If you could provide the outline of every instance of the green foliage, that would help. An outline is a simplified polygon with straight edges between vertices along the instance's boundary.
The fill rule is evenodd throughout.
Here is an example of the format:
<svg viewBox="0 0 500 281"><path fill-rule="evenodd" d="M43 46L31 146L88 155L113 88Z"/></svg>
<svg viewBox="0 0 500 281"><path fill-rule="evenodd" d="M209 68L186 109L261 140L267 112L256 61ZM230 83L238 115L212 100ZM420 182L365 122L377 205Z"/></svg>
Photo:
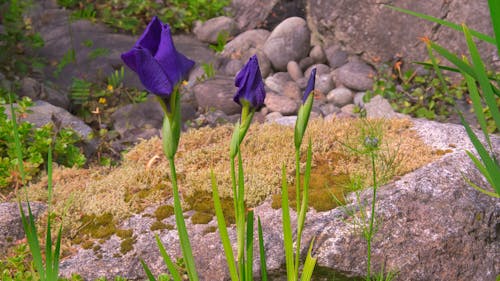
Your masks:
<svg viewBox="0 0 500 281"><path fill-rule="evenodd" d="M10 0L0 7L0 23L5 28L0 35L0 71L11 78L21 75L27 74L43 65L42 61L39 58L32 56L34 50L43 46L44 42L40 35L34 32L31 23L31 19L23 16L24 12L31 2L28 0Z"/></svg>
<svg viewBox="0 0 500 281"><path fill-rule="evenodd" d="M34 128L32 124L27 122L22 122L18 124L18 135L21 146L22 160L25 164L25 168L26 176L28 180L39 173L40 170L47 161L48 146L55 140L55 145L53 149L54 157L55 162L68 167L76 166L80 167L84 165L87 160L76 145L80 140L77 134L72 130L68 128L60 128L56 131L53 124L48 124L40 128ZM14 138L14 125L5 112L5 107L0 105L0 188L9 186L22 182L17 167L19 160L16 150ZM15 109L17 116L21 116L29 112L29 108L32 104L31 100L25 97L18 102L18 106Z"/></svg>
<svg viewBox="0 0 500 281"><path fill-rule="evenodd" d="M409 70L399 75L393 72L391 68L384 64L379 70L372 90L365 93L364 100L366 102L376 95L380 95L387 99L396 111L416 117L442 121L449 117L452 112L457 100L463 100L467 92L467 88L464 80L457 84L452 84L450 77L444 77L445 84L443 84L438 74L433 69L428 69L428 75L419 75L413 70Z"/></svg>
<svg viewBox="0 0 500 281"><path fill-rule="evenodd" d="M99 57L103 57L108 56L110 52L109 49L105 48L96 48L90 52L89 57L91 59L95 59Z"/></svg>
<svg viewBox="0 0 500 281"><path fill-rule="evenodd" d="M223 51L226 44L229 38L229 35L227 31L221 31L217 36L217 43L215 44L210 44L209 47L217 53L219 53Z"/></svg>
<svg viewBox="0 0 500 281"><path fill-rule="evenodd" d="M96 0L58 0L58 4L66 8L75 9L72 15L72 19L81 19L81 18L93 20L98 19L113 27L134 33L144 28L154 15L158 15L161 20L168 23L174 31L190 31L193 25L196 20L205 20L223 14L223 8L229 4L230 0L215 1L217 0L167 0L163 1L147 0L114 0L110 1Z"/></svg>
<svg viewBox="0 0 500 281"><path fill-rule="evenodd" d="M123 66L119 69L121 70L116 70L108 77L107 82L108 80L108 85L111 85L114 89L121 87L123 82L124 76L124 68Z"/></svg>
<svg viewBox="0 0 500 281"><path fill-rule="evenodd" d="M61 60L62 61L59 61L53 74L56 77L60 76L59 75L65 67L71 63L76 63L76 57L75 50L72 48L66 52Z"/></svg>

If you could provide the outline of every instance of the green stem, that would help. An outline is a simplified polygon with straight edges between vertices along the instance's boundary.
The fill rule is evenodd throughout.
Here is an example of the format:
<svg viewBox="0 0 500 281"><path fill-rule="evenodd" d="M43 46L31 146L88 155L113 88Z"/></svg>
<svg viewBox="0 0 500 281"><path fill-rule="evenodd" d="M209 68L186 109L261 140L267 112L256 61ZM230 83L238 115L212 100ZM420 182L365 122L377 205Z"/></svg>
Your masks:
<svg viewBox="0 0 500 281"><path fill-rule="evenodd" d="M296 246L295 265L294 265L296 276L294 276L295 280L299 279L298 278L299 260L300 256L300 252L301 232L301 228L302 228L299 224L299 216L301 211L300 206L300 148L295 149L296 171L295 175L296 189L296 203L297 225L297 238L296 236L297 241Z"/></svg>
<svg viewBox="0 0 500 281"><path fill-rule="evenodd" d="M371 160L373 176L373 194L372 198L371 215L370 220L369 231L367 239L367 272L366 281L370 281L371 277L371 244L373 233L373 228L375 213L376 194L377 188L376 172L375 163L375 155L372 151L371 154Z"/></svg>
<svg viewBox="0 0 500 281"><path fill-rule="evenodd" d="M184 260L189 278L190 281L198 281L198 277L195 266L188 234L187 231L180 200L178 188L176 175L176 171L173 157L168 159L171 172L171 179L173 191L174 203L174 210L177 228Z"/></svg>
<svg viewBox="0 0 500 281"><path fill-rule="evenodd" d="M295 178L296 186L296 211L298 215L298 213L300 209L300 147L298 150L297 148L295 152L296 168Z"/></svg>

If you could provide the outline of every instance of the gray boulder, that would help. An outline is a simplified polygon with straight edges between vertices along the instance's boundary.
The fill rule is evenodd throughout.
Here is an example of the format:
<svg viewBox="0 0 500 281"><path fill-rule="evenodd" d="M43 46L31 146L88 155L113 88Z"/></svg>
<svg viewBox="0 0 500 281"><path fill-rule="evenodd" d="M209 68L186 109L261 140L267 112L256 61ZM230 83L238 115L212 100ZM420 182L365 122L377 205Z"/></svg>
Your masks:
<svg viewBox="0 0 500 281"><path fill-rule="evenodd" d="M270 59L273 66L276 70L285 71L288 61L298 61L307 55L310 47L310 32L304 19L297 17L292 17L284 20L274 29L269 37L264 44L263 49L268 58Z"/></svg>
<svg viewBox="0 0 500 281"><path fill-rule="evenodd" d="M33 100L42 100L46 101L55 106L57 106L65 109L69 109L70 102L68 96L30 77L24 77L21 81L19 92L19 96L25 96L29 97Z"/></svg>
<svg viewBox="0 0 500 281"><path fill-rule="evenodd" d="M460 24L464 22L471 28L487 34L493 35L492 31L487 1L468 1L464 0L446 1L437 0L425 1L398 0L387 2L383 2L375 0L349 1L335 1L307 0L308 23L315 41L322 42L327 46L334 45L341 45L346 52L353 54L362 54L363 60L376 64L380 62L391 61L396 54L402 55L407 62L416 61L424 61L429 57L424 44L418 38L427 36L458 54L469 53L462 33L448 28L439 26L424 20L395 11L384 6L386 3ZM479 48L487 63L494 62L495 51L492 45L481 42Z"/></svg>
<svg viewBox="0 0 500 281"><path fill-rule="evenodd" d="M12 202L6 202L4 203L0 203L0 255L5 255L8 248L14 245L16 241L20 240L25 238L25 233L23 227L18 203ZM37 202L31 202L30 205L32 213L34 215L35 221L47 208L46 204L41 203ZM23 203L23 209L26 216L29 214L28 209L28 205L25 203Z"/></svg>
<svg viewBox="0 0 500 281"><path fill-rule="evenodd" d="M241 111L241 107L233 101L233 97L237 89L234 85L234 79L231 77L221 76L217 76L213 78L197 84L193 87L193 90L198 106L203 109L221 110L223 112L228 115L239 113Z"/></svg>
<svg viewBox="0 0 500 281"><path fill-rule="evenodd" d="M386 270L398 271L397 280L494 280L499 271L500 247L498 232L500 225L500 205L498 200L480 193L469 186L464 177L482 186L486 186L486 182L463 151L472 147L462 126L413 119L413 128L421 138L435 149L450 151L445 156L378 189L376 214L380 221L373 245L372 265L375 272L385 263ZM159 235L171 257L181 257L179 242L176 230L164 230L152 232L150 228L154 221L153 214L155 206L146 209L142 214L132 216L121 223L120 228L133 230L135 240L134 249L126 254L120 254L120 239L114 236L100 244L99 256L92 250L79 249L77 253L61 261L61 275L67 277L74 273L79 273L87 280L105 276L109 279L117 275L133 280L146 279L138 258L144 259L155 275L166 270L159 255L154 238L155 233ZM366 271L366 243L351 222L356 219L347 209L369 213L369 208L360 207L354 196L350 196L347 206L324 212L310 211L307 216L301 251L304 255L310 242L315 237L313 255L318 258L317 264L325 273L342 272L350 276L363 276ZM193 225L188 218L186 223L200 280L225 280L229 277L218 232L208 234L205 229L217 225L213 219L208 225ZM260 217L263 229L268 269L271 274L281 271L285 263L283 245L281 210L272 209L269 200L254 209L255 215ZM359 196L364 207L370 204L372 190L367 189ZM235 227L231 226L228 230L231 241L236 242ZM258 258L255 254L254 264L255 276L259 275ZM500 139L493 136L493 144L499 154ZM172 216L161 221L167 224L175 224ZM296 214L291 210L292 222ZM258 252L256 242L254 252ZM191 212L184 215L189 218Z"/></svg>
<svg viewBox="0 0 500 281"><path fill-rule="evenodd" d="M230 7L230 13L235 19L237 23L240 30L251 30L255 28L259 28L271 12L273 8L280 0L232 0Z"/></svg>

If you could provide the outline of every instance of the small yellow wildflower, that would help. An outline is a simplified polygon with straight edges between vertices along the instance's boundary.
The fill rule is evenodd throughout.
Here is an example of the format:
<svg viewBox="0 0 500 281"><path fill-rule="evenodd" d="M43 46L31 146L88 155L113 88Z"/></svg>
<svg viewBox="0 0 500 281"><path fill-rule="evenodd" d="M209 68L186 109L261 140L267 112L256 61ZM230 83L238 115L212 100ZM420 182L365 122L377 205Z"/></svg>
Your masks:
<svg viewBox="0 0 500 281"><path fill-rule="evenodd" d="M101 104L106 104L107 102L106 98L102 97L100 97L98 102Z"/></svg>
<svg viewBox="0 0 500 281"><path fill-rule="evenodd" d="M113 91L114 87L112 85L108 84L107 89L109 91Z"/></svg>

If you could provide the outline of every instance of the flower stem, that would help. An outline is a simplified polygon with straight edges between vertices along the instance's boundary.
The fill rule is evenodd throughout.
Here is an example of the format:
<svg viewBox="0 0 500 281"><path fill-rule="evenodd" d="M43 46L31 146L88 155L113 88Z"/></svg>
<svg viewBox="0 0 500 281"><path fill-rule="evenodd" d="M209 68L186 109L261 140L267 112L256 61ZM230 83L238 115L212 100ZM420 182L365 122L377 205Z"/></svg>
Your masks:
<svg viewBox="0 0 500 281"><path fill-rule="evenodd" d="M177 182L175 165L173 156L172 158L168 158L171 172L171 180L173 192L174 202L174 210L177 228L181 246L183 256L189 278L190 281L198 281L198 276L197 274L188 234L187 231L180 200Z"/></svg>
<svg viewBox="0 0 500 281"><path fill-rule="evenodd" d="M370 281L371 277L371 244L373 233L373 228L375 213L376 194L377 188L376 172L375 163L375 156L374 152L370 152L371 158L372 169L373 183L373 194L372 198L371 215L370 219L369 232L367 238L367 272L366 281Z"/></svg>

